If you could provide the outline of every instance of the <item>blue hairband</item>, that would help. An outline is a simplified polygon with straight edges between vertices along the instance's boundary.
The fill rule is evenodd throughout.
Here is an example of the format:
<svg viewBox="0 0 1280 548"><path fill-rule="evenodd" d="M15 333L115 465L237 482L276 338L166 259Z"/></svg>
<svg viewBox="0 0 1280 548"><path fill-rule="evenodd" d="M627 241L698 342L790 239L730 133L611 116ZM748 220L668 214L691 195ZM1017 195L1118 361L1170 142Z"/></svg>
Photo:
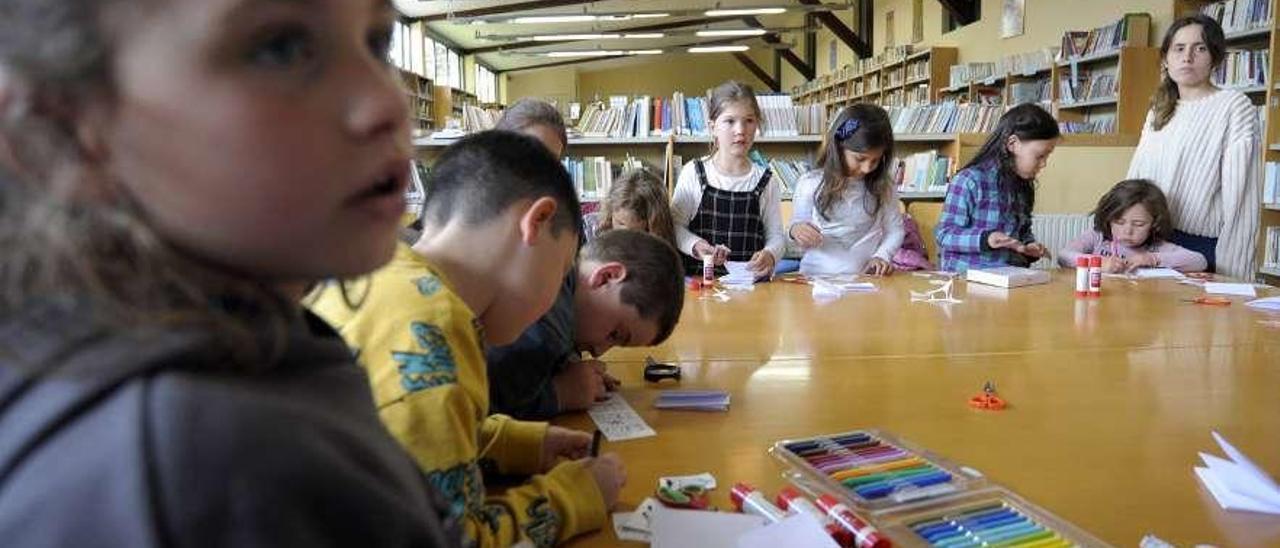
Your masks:
<svg viewBox="0 0 1280 548"><path fill-rule="evenodd" d="M836 130L835 135L838 140L842 141L847 139L853 135L860 127L860 122L856 119L851 118L843 122L840 127Z"/></svg>

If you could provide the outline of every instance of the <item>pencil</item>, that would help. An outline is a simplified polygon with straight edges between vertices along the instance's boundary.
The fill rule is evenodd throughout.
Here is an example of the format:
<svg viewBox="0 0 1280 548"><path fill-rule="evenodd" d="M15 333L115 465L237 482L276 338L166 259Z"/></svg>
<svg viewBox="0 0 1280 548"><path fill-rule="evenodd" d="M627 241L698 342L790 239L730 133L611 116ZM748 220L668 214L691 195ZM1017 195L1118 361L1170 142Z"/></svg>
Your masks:
<svg viewBox="0 0 1280 548"><path fill-rule="evenodd" d="M590 456L594 458L598 456L601 443L602 442L603 434L599 428L594 431L590 448Z"/></svg>

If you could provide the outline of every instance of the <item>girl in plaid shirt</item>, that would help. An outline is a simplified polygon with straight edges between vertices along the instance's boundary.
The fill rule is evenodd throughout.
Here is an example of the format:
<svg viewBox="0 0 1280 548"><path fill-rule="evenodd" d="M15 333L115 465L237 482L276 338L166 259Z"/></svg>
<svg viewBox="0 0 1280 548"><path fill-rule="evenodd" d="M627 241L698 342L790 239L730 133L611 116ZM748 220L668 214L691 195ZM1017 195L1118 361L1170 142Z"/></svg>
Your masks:
<svg viewBox="0 0 1280 548"><path fill-rule="evenodd" d="M1060 133L1057 123L1049 113L1035 104L1023 104L1011 109L1001 117L995 130L977 154L953 179L949 185L943 212L935 231L943 270L963 272L970 268L1009 266L1026 266L1048 253L1045 246L1036 241L1030 227L1035 198L1034 181L1057 144Z"/></svg>

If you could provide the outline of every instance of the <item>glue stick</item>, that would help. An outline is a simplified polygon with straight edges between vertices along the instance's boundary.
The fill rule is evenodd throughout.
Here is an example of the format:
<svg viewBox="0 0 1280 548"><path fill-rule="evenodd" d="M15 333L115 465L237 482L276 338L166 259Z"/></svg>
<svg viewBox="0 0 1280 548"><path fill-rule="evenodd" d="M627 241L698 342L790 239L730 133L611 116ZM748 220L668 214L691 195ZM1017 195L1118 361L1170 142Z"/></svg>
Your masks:
<svg viewBox="0 0 1280 548"><path fill-rule="evenodd" d="M703 285L709 287L714 285L715 275L714 252L713 254L702 255L702 281Z"/></svg>
<svg viewBox="0 0 1280 548"><path fill-rule="evenodd" d="M736 483L730 493L730 499L737 510L744 513L760 516L772 523L780 521L786 517L786 513L769 502L763 494L750 485L743 483Z"/></svg>
<svg viewBox="0 0 1280 548"><path fill-rule="evenodd" d="M854 535L837 525L832 518L828 516L795 489L791 487L786 487L780 491L776 499L779 507L791 514L806 514L818 521L841 547L854 547Z"/></svg>
<svg viewBox="0 0 1280 548"><path fill-rule="evenodd" d="M889 548L893 544L885 537L881 536L878 530L858 517L845 505L832 496L825 494L817 498L817 505L822 509L837 523L853 535L855 540L855 546L859 548Z"/></svg>
<svg viewBox="0 0 1280 548"><path fill-rule="evenodd" d="M1090 257L1089 270L1089 285L1088 290L1091 297L1101 297L1102 275L1102 257L1099 255L1094 255Z"/></svg>
<svg viewBox="0 0 1280 548"><path fill-rule="evenodd" d="M1089 293L1090 279L1089 266L1090 256L1086 255L1081 255L1076 258L1075 264L1076 268L1075 297L1087 297Z"/></svg>

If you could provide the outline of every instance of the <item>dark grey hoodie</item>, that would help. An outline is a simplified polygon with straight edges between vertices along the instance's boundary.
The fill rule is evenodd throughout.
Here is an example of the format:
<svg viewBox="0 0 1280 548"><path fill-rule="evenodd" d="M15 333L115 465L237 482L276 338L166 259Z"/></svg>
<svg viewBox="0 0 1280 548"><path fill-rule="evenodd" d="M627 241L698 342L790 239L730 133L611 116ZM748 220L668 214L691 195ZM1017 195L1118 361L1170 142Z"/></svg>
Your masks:
<svg viewBox="0 0 1280 548"><path fill-rule="evenodd" d="M282 361L263 373L232 372L219 367L219 355L206 333L110 329L89 321L73 305L35 307L16 317L0 320L0 547L307 546L457 546L461 540L458 524L442 522L447 511L406 454L385 431L374 410L366 378L336 334L314 316L298 317L291 327Z"/></svg>

